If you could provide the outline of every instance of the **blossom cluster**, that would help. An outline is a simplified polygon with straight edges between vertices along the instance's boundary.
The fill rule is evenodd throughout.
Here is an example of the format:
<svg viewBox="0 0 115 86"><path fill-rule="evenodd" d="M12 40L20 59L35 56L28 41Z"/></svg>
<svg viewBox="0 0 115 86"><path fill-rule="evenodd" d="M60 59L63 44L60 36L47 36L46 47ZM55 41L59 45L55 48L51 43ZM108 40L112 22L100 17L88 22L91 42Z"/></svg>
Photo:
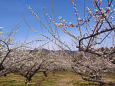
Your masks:
<svg viewBox="0 0 115 86"><path fill-rule="evenodd" d="M0 30L3 30L3 27L0 27ZM0 34L4 33L0 31Z"/></svg>
<svg viewBox="0 0 115 86"><path fill-rule="evenodd" d="M63 18L60 16L57 18L62 22L60 23L56 23L55 21L55 25L59 27L63 27L64 26L66 28L70 27L74 27L75 25L71 22L68 23L68 21L67 23L65 19L61 19Z"/></svg>
<svg viewBox="0 0 115 86"><path fill-rule="evenodd" d="M112 12L110 7L106 7L106 9L101 8L97 9L94 9L94 13L95 12L94 14L92 10L91 12L91 9L87 7L87 9L86 10L91 17L95 18L94 22L105 22L105 19L108 19L109 13L112 14L115 12L115 9L113 9ZM112 19L115 17L111 16L111 20Z"/></svg>

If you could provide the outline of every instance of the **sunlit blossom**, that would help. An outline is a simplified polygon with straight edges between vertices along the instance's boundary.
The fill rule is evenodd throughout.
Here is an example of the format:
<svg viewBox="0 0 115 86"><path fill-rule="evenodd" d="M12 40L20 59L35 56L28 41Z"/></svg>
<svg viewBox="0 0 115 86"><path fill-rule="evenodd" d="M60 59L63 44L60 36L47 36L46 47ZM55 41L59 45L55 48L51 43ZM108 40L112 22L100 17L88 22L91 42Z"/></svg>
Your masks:
<svg viewBox="0 0 115 86"><path fill-rule="evenodd" d="M94 15L91 17L96 18L96 16Z"/></svg>
<svg viewBox="0 0 115 86"><path fill-rule="evenodd" d="M65 26L65 28L68 28L68 26Z"/></svg>
<svg viewBox="0 0 115 86"><path fill-rule="evenodd" d="M103 0L99 0L99 3L103 2L101 1Z"/></svg>
<svg viewBox="0 0 115 86"><path fill-rule="evenodd" d="M93 14L90 10L89 13L90 15L94 15Z"/></svg>
<svg viewBox="0 0 115 86"><path fill-rule="evenodd" d="M65 22L65 25L67 25L67 22Z"/></svg>
<svg viewBox="0 0 115 86"><path fill-rule="evenodd" d="M63 18L60 16L57 18L60 20Z"/></svg>
<svg viewBox="0 0 115 86"><path fill-rule="evenodd" d="M115 11L111 11L111 14L115 12Z"/></svg>
<svg viewBox="0 0 115 86"><path fill-rule="evenodd" d="M98 13L98 11L99 10L95 9L95 13Z"/></svg>
<svg viewBox="0 0 115 86"><path fill-rule="evenodd" d="M99 19L101 17L98 15L95 17Z"/></svg>
<svg viewBox="0 0 115 86"><path fill-rule="evenodd" d="M114 19L113 15L112 17L111 15L111 19Z"/></svg>
<svg viewBox="0 0 115 86"><path fill-rule="evenodd" d="M105 10L102 8L100 8L100 10Z"/></svg>
<svg viewBox="0 0 115 86"><path fill-rule="evenodd" d="M60 23L58 23L57 26L60 27L64 26L64 24Z"/></svg>
<svg viewBox="0 0 115 86"><path fill-rule="evenodd" d="M71 25L68 25L68 27L71 27Z"/></svg>
<svg viewBox="0 0 115 86"><path fill-rule="evenodd" d="M110 11L110 7L106 7L108 13Z"/></svg>
<svg viewBox="0 0 115 86"><path fill-rule="evenodd" d="M59 23L59 26L63 25L61 24L63 23Z"/></svg>
<svg viewBox="0 0 115 86"><path fill-rule="evenodd" d="M1 30L3 27L0 27Z"/></svg>
<svg viewBox="0 0 115 86"><path fill-rule="evenodd" d="M87 19L88 23L90 20L91 19Z"/></svg>
<svg viewBox="0 0 115 86"><path fill-rule="evenodd" d="M101 19L104 21L105 21L105 18Z"/></svg>
<svg viewBox="0 0 115 86"><path fill-rule="evenodd" d="M62 20L63 24L65 21L66 20Z"/></svg>
<svg viewBox="0 0 115 86"><path fill-rule="evenodd" d="M94 25L94 28L96 28L96 25Z"/></svg>
<svg viewBox="0 0 115 86"><path fill-rule="evenodd" d="M94 20L94 22L98 22L98 20Z"/></svg>
<svg viewBox="0 0 115 86"><path fill-rule="evenodd" d="M55 25L58 26L58 25L55 21Z"/></svg>
<svg viewBox="0 0 115 86"><path fill-rule="evenodd" d="M79 15L78 21L83 21L80 17Z"/></svg>
<svg viewBox="0 0 115 86"><path fill-rule="evenodd" d="M91 31L93 31L92 27L91 29L90 27Z"/></svg>
<svg viewBox="0 0 115 86"><path fill-rule="evenodd" d="M104 14L106 11L103 9L101 12Z"/></svg>
<svg viewBox="0 0 115 86"><path fill-rule="evenodd" d="M72 22L71 27L74 27L74 24Z"/></svg>
<svg viewBox="0 0 115 86"><path fill-rule="evenodd" d="M76 10L78 8L74 7L72 7Z"/></svg>
<svg viewBox="0 0 115 86"><path fill-rule="evenodd" d="M108 17L107 13L106 15L105 13L105 17Z"/></svg>
<svg viewBox="0 0 115 86"><path fill-rule="evenodd" d="M70 26L72 23L73 22L69 22Z"/></svg>
<svg viewBox="0 0 115 86"><path fill-rule="evenodd" d="M86 12L87 10L87 12L91 10L87 7Z"/></svg>

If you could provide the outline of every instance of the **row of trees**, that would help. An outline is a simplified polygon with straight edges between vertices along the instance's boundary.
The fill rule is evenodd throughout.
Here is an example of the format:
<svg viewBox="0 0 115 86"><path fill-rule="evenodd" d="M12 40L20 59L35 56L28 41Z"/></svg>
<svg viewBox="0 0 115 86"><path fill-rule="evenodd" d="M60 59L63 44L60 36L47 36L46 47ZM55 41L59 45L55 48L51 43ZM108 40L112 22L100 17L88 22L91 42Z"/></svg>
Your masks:
<svg viewBox="0 0 115 86"><path fill-rule="evenodd" d="M37 15L34 11L30 6L30 5L27 6L28 8L36 18L38 21L43 27L50 35L40 34L42 36L48 40L52 42L56 45L63 50L66 48L70 50L71 50L71 47L66 44L61 37L61 36L59 33L59 32L65 34L65 36L69 36L75 44L77 49L81 52L83 52L83 59L81 60L80 61L77 59L73 57L74 59L74 66L72 66L72 68L76 73L81 75L84 80L101 82L100 83L100 85L103 85L103 83L113 83L102 80L102 75L104 71L105 70L109 70L111 64L111 69L115 70L114 69L114 65L112 62L111 58L114 58L115 48L114 40L115 38L115 29L114 16L115 10L113 5L114 1L112 0L108 0L104 1L100 0L93 0L93 5L92 3L93 8L90 8L86 7L85 2L87 1L83 0L81 1L85 10L83 12L84 16L80 16L79 10L78 6L79 4L77 0L71 0L71 1L76 18L77 23L71 22L68 23L64 18L60 16L58 17L59 21L55 21L57 20L54 16L50 16L46 11L44 8L44 13L45 19L48 24L48 28L43 22L39 15ZM107 47L112 47L111 49L107 50L105 48L101 48L104 44L105 43L109 43L110 46ZM68 29L72 29L72 28L76 30L77 34L75 34L71 31ZM39 33L34 29L32 28L33 31L37 33ZM77 69L74 68L77 67ZM105 4L106 1L106 6ZM51 37L52 35L52 39ZM95 57L95 61L94 59ZM87 72L88 70L88 74Z"/></svg>
<svg viewBox="0 0 115 86"><path fill-rule="evenodd" d="M13 41L12 43L11 37L14 35L15 31L11 33L5 38L1 37L0 40L0 75L4 75L8 73L14 73L19 74L27 78L29 82L36 72L40 72L40 71L44 72L45 76L47 76L45 72L63 69L66 70L70 70L75 72L81 76L83 80L99 82L101 86L104 84L115 84L115 82L103 80L103 76L104 72L114 72L115 70L115 65L113 61L115 53L115 43L114 45L115 33L114 16L115 10L112 6L113 0L106 0L107 4L103 6L103 4L102 0L93 0L93 8L86 8L85 3L83 7L87 11L83 11L84 15L83 17L80 16L78 8L78 1L75 1L71 0L72 5L75 13L77 23L76 24L72 22L69 23L61 17L57 18L61 21L57 22L54 17L49 16L45 9L44 8L44 13L45 19L48 25L48 26L44 23L42 19L40 19L40 16L36 14L29 4L27 4L27 7L32 13L36 18L40 24L44 29L46 31L50 34L46 35L37 31L29 26L34 32L40 35L47 40L47 41L55 44L55 46L59 47L60 50L61 48L61 54L57 51L53 51L46 50L43 54L43 51L39 51L39 48L36 53L36 51L30 51L30 50L26 48L29 46L25 46L29 43L26 43L20 46L12 47ZM59 33L63 33L62 32L73 40L74 44L79 51L80 52L76 54L72 52L67 53L67 48L70 52L71 51L71 47L67 45L68 44L64 42ZM101 47L107 40L110 41L110 44L112 48L106 49ZM78 33L77 35L69 31L68 28L72 29L73 27ZM81 1L84 3L87 1L83 0ZM94 26L92 23L90 22L94 22ZM27 22L24 20L26 22L27 26L28 26Z"/></svg>

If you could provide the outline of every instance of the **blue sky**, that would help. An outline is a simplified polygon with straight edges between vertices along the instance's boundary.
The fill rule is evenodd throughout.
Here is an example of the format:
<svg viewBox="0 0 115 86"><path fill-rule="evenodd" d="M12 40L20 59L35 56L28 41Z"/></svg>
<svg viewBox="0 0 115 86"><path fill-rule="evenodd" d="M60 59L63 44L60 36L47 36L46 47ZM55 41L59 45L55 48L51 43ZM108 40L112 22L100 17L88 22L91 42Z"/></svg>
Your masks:
<svg viewBox="0 0 115 86"><path fill-rule="evenodd" d="M41 39L41 37L36 34L30 30L29 30L27 26L24 22L23 17L24 17L29 25L34 28L39 29L38 31L41 32L40 27L36 19L27 8L26 0L0 0L0 27L4 27L5 31L3 32L12 31L14 28L15 30L18 24L19 28L19 29L16 35L16 36L15 40L18 41L22 41L26 39L26 37L28 37L28 41L34 40L37 39ZM53 4L56 18L58 18L60 16L64 17L66 19L71 20L69 19L73 20L75 17L70 0L54 0L54 3ZM52 0L28 0L28 2L34 11L42 18L43 16L43 8L46 8L47 13L51 16L52 16ZM63 39L68 40L66 37Z"/></svg>
<svg viewBox="0 0 115 86"><path fill-rule="evenodd" d="M0 0L0 27L4 27L5 31L5 32L10 31L14 29L16 29L17 25L19 25L19 30L16 35L16 39L14 40L18 41L22 41L26 39L26 37L28 37L28 41L34 40L37 39L42 39L40 35L39 37L38 34L36 34L30 30L29 30L27 26L24 22L23 17L24 17L29 25L34 28L39 32L42 32L42 29L40 29L40 25L36 19L32 14L27 8L26 0ZM61 16L65 19L71 21L76 22L75 19L76 18L74 12L72 5L70 1L71 0L53 0L53 5L56 19L60 16ZM33 10L42 18L40 19L44 18L43 13L43 8L46 8L47 13L51 16L52 16L52 0L28 0L28 2ZM83 7L83 1L85 0L78 0L78 6L80 15L83 16L83 15L82 11L84 10ZM91 7L92 7L92 0L88 0L87 2L86 0L86 6ZM63 36L65 40L67 40L69 39L62 34L62 38ZM44 19L43 22L45 22ZM46 34L48 34L47 31Z"/></svg>
<svg viewBox="0 0 115 86"><path fill-rule="evenodd" d="M24 16L27 21L31 26L37 28L35 27L39 27L38 24L37 20L34 17L28 9L27 10L26 4L26 0L0 0L0 26L7 30L8 31L9 31L16 28L16 27L19 23L20 28L17 34L17 37L21 40L27 35L31 34L31 31L29 31L27 26L25 25L22 17ZM68 16L72 16L74 15L73 13L72 6L69 0L54 0L54 4L55 16L60 16L60 15L65 17L66 19ZM48 13L51 14L52 10L52 0L28 0L28 1L30 5L37 14L38 12L38 15L43 17L43 7L45 7Z"/></svg>

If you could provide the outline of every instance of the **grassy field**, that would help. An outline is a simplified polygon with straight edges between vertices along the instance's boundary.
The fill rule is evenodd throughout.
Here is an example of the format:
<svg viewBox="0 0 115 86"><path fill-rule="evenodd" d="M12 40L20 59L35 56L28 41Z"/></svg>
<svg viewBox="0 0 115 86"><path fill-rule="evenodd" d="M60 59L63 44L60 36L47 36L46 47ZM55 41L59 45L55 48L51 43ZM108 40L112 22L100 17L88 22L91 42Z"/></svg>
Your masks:
<svg viewBox="0 0 115 86"><path fill-rule="evenodd" d="M0 77L0 86L98 86L98 83L92 82L83 81L80 76L72 72L62 71L56 73L55 74L51 73L49 73L47 78L45 77L44 76L42 73L37 73L32 79L32 81L27 84L25 84L26 79L23 77L19 75L9 74L5 77L4 76ZM105 78L107 78L109 80L114 80L115 82L115 73L114 75L112 74L106 74ZM108 86L110 85L106 85L104 86ZM115 86L115 85L111 85L111 86Z"/></svg>

